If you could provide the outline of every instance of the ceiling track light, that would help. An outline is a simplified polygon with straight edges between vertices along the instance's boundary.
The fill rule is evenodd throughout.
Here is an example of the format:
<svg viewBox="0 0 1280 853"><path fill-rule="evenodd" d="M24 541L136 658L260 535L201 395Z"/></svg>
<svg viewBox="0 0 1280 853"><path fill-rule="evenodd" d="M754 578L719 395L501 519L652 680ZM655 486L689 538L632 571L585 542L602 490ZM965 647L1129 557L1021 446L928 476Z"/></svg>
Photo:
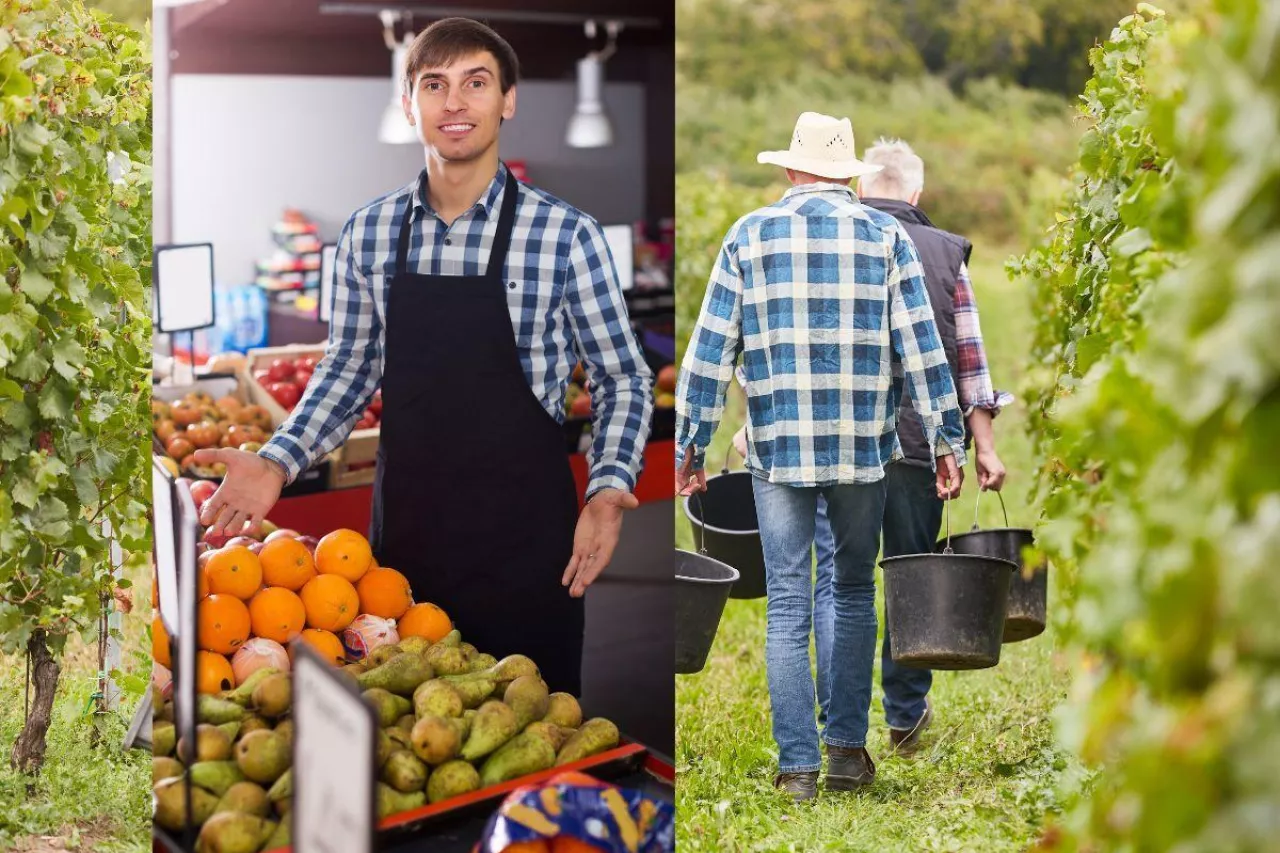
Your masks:
<svg viewBox="0 0 1280 853"><path fill-rule="evenodd" d="M613 144L613 131L611 122L605 109L602 96L604 63L616 52L616 39L623 26L622 21L610 20L605 23L607 41L602 49L590 52L577 62L577 101L574 113L570 119L566 132L566 145L576 148L589 148L606 147ZM585 34L590 40L597 36L597 23L593 20L587 20L584 25Z"/></svg>
<svg viewBox="0 0 1280 853"><path fill-rule="evenodd" d="M414 128L406 119L402 104L402 79L409 49L414 39L412 17L395 10L383 9L378 13L382 24L384 41L392 56L391 87L391 98L383 112L378 133L379 141L386 144L413 144L419 141ZM395 32L396 25L407 17L405 33L398 41Z"/></svg>

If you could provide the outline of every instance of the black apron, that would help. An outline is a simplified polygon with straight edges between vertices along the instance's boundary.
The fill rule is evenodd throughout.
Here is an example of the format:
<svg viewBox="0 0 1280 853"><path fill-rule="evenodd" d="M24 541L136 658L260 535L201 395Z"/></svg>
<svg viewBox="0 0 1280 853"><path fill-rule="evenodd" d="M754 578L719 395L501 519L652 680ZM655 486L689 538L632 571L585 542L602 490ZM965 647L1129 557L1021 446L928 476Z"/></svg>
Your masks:
<svg viewBox="0 0 1280 853"><path fill-rule="evenodd" d="M571 556L579 504L560 426L534 396L520 362L503 279L520 186L508 171L498 226L485 274L476 276L421 275L407 272L412 204L407 205L399 226L396 265L387 296L381 437L377 460L370 539L378 564L399 570L409 579L416 602L432 601L446 610L466 641L498 658L518 652L534 659L550 689L579 695L584 613L583 598L574 599L559 582Z"/></svg>

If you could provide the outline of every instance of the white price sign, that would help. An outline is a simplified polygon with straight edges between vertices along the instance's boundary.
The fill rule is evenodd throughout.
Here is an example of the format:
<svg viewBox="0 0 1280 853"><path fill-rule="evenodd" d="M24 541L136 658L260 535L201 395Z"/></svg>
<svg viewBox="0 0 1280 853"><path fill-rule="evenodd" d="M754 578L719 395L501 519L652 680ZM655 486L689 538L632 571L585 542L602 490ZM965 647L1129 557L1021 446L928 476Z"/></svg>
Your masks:
<svg viewBox="0 0 1280 853"><path fill-rule="evenodd" d="M296 643L292 691L295 729L293 751L292 849L297 853L373 853L376 822L375 775L377 722L373 708L366 704L358 692L304 643Z"/></svg>

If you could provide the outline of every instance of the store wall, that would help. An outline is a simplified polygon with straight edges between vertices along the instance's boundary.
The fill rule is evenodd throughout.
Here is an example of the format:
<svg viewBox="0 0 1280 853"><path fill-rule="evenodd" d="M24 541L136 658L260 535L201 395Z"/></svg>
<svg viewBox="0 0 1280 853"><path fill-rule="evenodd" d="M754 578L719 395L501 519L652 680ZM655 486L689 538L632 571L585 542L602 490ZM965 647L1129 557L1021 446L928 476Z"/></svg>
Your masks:
<svg viewBox="0 0 1280 853"><path fill-rule="evenodd" d="M286 207L298 208L318 222L325 240L334 240L350 213L365 202L406 183L423 168L421 147L383 145L376 140L377 125L390 95L390 82L382 79L217 75L176 75L171 78L172 242L213 242L218 282L233 284L252 280L254 261L272 252L270 230ZM643 85L632 83L605 84L605 98L615 130L615 145L605 149L581 150L567 148L562 137L577 94L573 82L525 81L519 86L517 117L503 126L501 155L508 159L524 159L532 182L607 223L630 223L645 217L646 191L644 146L645 94Z"/></svg>

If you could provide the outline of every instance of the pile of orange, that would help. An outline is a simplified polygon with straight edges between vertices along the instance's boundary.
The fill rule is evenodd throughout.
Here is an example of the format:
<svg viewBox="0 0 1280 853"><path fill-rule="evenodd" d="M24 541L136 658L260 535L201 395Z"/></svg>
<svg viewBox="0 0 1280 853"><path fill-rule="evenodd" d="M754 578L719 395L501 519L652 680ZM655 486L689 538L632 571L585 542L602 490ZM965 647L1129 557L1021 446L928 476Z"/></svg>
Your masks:
<svg viewBox="0 0 1280 853"><path fill-rule="evenodd" d="M324 536L316 546L314 558L303 543L293 538L275 538L255 554L246 547L223 548L208 556L200 576L198 690L212 694L236 685L229 658L252 637L266 638L288 648L292 659L294 641L306 643L335 665L341 665L346 657L340 634L362 613L396 621L400 637L422 636L436 642L452 630L452 622L442 609L431 603L414 604L408 580L397 570L378 566L366 537L353 530L341 529ZM157 614L153 622L153 658L163 666L170 667L169 638Z"/></svg>

